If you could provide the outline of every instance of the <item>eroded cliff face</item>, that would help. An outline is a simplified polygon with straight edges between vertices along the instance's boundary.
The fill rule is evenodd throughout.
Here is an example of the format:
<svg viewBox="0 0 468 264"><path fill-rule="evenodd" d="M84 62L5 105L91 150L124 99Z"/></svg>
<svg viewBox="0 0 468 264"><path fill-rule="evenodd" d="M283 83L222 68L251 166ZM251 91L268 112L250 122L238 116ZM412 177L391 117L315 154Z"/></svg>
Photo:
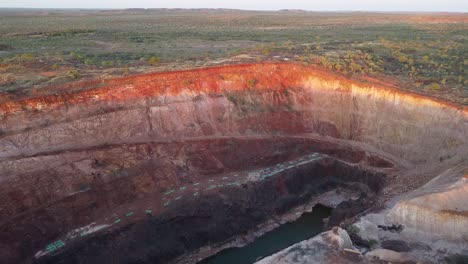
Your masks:
<svg viewBox="0 0 468 264"><path fill-rule="evenodd" d="M447 257L455 259L459 258L458 263L463 263L463 259L466 254L468 238L468 207L466 202L468 198L468 184L466 180L467 165L462 163L444 171L426 184L421 187L397 196L388 202L387 208L378 212L365 215L358 220L351 229L354 236L359 238L360 242L364 241L377 241L381 249L375 249L364 256L369 259L377 259L398 263L397 261L391 259L395 257L410 258L413 262L417 261L425 263L439 263L448 262Z"/></svg>
<svg viewBox="0 0 468 264"><path fill-rule="evenodd" d="M0 107L2 137L0 141L1 150L0 157L4 159L14 156L33 155L46 152L126 142L221 136L256 135L271 135L313 133L363 142L404 160L421 163L450 158L466 153L467 133L468 129L466 108L385 87L352 81L307 67L291 64L255 64L146 75L104 82L101 88L82 92L3 103Z"/></svg>
<svg viewBox="0 0 468 264"><path fill-rule="evenodd" d="M438 239L442 238L467 244L468 240L468 174L463 175L463 171L459 169L450 169L437 177L430 182L407 197L390 210L388 216L388 220L392 222L404 223L408 229L421 233L419 235L427 234L426 237Z"/></svg>
<svg viewBox="0 0 468 264"><path fill-rule="evenodd" d="M112 214L114 209L167 190L203 180L209 181L220 175L269 166L315 152L322 153L348 163L398 175L407 170L414 172L404 174L406 178L417 177L417 167L465 166L468 153L468 110L464 107L401 91L395 88L354 81L302 65L266 63L143 75L113 80L72 84L64 88L74 92L0 103L0 242L0 251L13 259L27 256L71 230Z"/></svg>

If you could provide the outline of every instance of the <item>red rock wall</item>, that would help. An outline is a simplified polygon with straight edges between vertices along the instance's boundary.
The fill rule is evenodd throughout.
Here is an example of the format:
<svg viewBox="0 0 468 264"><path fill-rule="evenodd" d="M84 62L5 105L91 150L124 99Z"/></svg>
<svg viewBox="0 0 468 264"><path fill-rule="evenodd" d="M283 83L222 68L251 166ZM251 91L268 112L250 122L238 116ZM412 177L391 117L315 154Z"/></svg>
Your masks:
<svg viewBox="0 0 468 264"><path fill-rule="evenodd" d="M466 153L468 108L378 85L364 84L299 64L262 64L240 65L144 75L105 81L70 84L69 89L98 85L102 87L69 94L28 99L0 104L0 129L4 135L0 140L0 158L34 154L115 143L184 138L241 135L264 135L314 133L363 142L403 159L418 163L454 157Z"/></svg>

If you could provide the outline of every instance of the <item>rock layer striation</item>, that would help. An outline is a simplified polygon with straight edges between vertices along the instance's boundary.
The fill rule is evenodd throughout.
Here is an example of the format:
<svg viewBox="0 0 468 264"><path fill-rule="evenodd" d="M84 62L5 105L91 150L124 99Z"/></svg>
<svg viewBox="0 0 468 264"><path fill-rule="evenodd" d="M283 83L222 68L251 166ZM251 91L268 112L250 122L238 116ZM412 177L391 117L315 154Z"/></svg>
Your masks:
<svg viewBox="0 0 468 264"><path fill-rule="evenodd" d="M425 174L429 177L455 165L466 168L468 153L468 111L466 107L407 92L379 83L363 83L307 66L284 63L258 63L143 75L111 80L76 83L62 87L63 93L54 95L0 102L0 255L11 261L26 260L46 244L77 228L94 222L124 206L180 186L238 171L247 171L275 164L315 152L327 154L348 164L361 166L394 175L393 184L405 187L413 180L420 182L418 168L425 168Z"/></svg>

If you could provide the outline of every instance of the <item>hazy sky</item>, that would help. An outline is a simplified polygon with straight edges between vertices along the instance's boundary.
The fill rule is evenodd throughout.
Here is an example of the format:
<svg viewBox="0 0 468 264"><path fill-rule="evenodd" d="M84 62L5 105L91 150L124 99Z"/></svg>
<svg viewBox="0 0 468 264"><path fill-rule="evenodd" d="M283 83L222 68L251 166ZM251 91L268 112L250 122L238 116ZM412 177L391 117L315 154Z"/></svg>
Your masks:
<svg viewBox="0 0 468 264"><path fill-rule="evenodd" d="M290 9L323 10L342 10L385 11L445 11L468 12L468 0L0 0L0 7L25 7L48 8L128 8L132 7L149 8L229 8L242 9L265 10Z"/></svg>

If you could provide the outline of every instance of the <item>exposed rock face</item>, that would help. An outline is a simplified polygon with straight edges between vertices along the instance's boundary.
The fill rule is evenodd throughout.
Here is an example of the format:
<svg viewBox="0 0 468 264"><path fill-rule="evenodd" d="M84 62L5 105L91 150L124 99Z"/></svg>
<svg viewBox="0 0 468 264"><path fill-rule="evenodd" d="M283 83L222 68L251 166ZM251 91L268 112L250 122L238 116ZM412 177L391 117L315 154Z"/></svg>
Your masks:
<svg viewBox="0 0 468 264"><path fill-rule="evenodd" d="M377 261L389 263L398 263L415 264L416 262L414 260L402 253L386 249L376 249L366 254L366 258L371 261Z"/></svg>
<svg viewBox="0 0 468 264"><path fill-rule="evenodd" d="M451 240L468 243L468 176L451 169L437 177L420 189L410 194L411 196L399 202L389 213L389 220L395 222L400 223L411 229L421 232L433 237L440 237Z"/></svg>
<svg viewBox="0 0 468 264"><path fill-rule="evenodd" d="M354 260L346 258L345 249L352 250L354 249L353 245L346 231L340 228L336 227L331 230L323 233L315 237L296 244L255 263L258 264L290 264L327 263L359 263L359 258Z"/></svg>
<svg viewBox="0 0 468 264"><path fill-rule="evenodd" d="M400 240L384 240L386 241L382 241L381 246L382 248L392 250L398 252L407 252L411 250L407 242Z"/></svg>
<svg viewBox="0 0 468 264"><path fill-rule="evenodd" d="M458 164L465 167L468 154L468 110L464 107L401 91L391 87L353 81L309 67L299 65L266 63L143 75L114 80L73 84L64 88L76 92L0 103L0 256L11 262L26 259L49 243L75 229L88 225L113 213L119 208L157 195L152 204L156 204L158 210L165 211L159 195L164 191L203 180L208 181L224 174L251 170L268 166L315 152L324 153L352 164L395 175L404 175L405 181L418 176L418 168L426 167L429 175L435 174L431 168L448 167ZM364 189L380 189L382 183L366 178ZM360 183L363 173L349 175L349 181ZM443 230L466 224L458 219ZM395 216L409 215L403 212Z"/></svg>
<svg viewBox="0 0 468 264"><path fill-rule="evenodd" d="M284 64L259 64L253 65L231 66L198 70L146 75L111 81L101 84L103 88L58 96L53 96L3 103L0 107L0 114L3 118L0 127L5 135L0 141L1 158L100 145L154 139L167 139L218 136L316 133L333 137L364 142L396 156L412 162L433 162L467 153L466 149L468 125L466 121L468 114L466 108L399 91L395 89L350 81L343 78L298 65ZM89 86L100 84L84 83Z"/></svg>
<svg viewBox="0 0 468 264"><path fill-rule="evenodd" d="M463 166L457 166L444 172L422 187L395 198L389 202L390 208L377 213L363 216L353 227L357 234L353 234L363 241L381 241L380 246L384 249L389 249L393 252L383 251L377 251L367 257L369 260L387 258L391 259L396 256L403 256L425 263L442 263L446 257L457 256L465 257L468 253L466 245L468 241L467 210L466 204L467 196L465 170ZM395 225L403 228L396 230L385 228L378 228L379 224L386 227ZM406 254L397 254L393 251L398 251Z"/></svg>

